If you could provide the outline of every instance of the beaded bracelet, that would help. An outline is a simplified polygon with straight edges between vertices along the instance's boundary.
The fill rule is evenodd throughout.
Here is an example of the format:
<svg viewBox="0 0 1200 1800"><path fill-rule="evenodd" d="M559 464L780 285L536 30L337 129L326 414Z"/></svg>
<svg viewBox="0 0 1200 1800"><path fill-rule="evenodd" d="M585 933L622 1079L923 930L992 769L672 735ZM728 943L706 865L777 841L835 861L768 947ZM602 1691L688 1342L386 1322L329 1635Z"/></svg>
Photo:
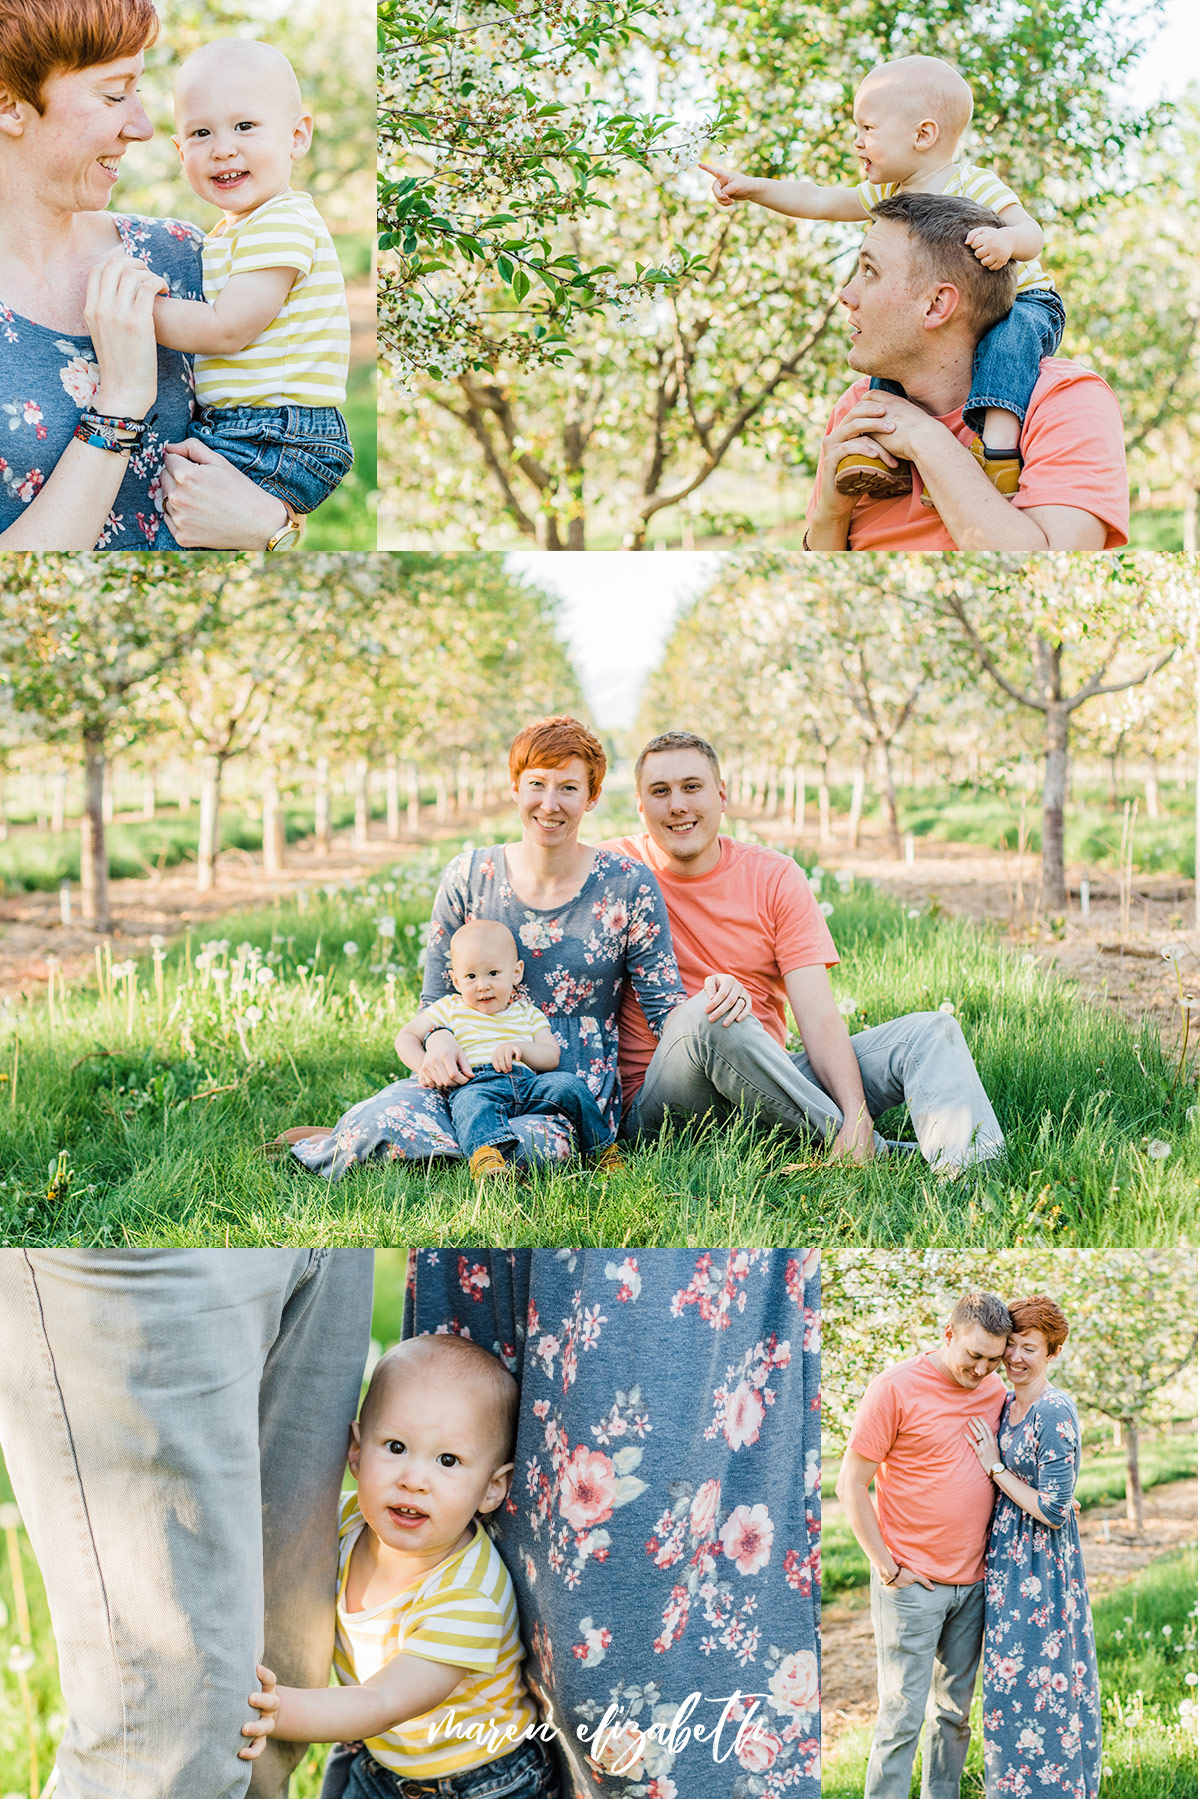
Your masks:
<svg viewBox="0 0 1200 1800"><path fill-rule="evenodd" d="M115 441L131 445L139 443L144 435L148 423L147 419L129 419L101 414L87 408L83 413L80 421L82 425Z"/></svg>
<svg viewBox="0 0 1200 1800"><path fill-rule="evenodd" d="M100 431L91 430L82 419L73 433L74 438L90 446L100 448L124 456L130 452L137 440L132 438L121 441Z"/></svg>

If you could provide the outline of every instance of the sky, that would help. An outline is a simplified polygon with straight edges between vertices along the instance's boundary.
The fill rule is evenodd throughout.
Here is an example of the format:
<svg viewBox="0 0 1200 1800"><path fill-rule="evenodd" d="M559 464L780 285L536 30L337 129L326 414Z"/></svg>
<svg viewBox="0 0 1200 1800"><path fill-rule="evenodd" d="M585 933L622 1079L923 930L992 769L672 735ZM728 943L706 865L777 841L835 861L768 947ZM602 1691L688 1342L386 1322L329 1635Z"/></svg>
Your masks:
<svg viewBox="0 0 1200 1800"><path fill-rule="evenodd" d="M655 664L680 605L703 586L718 563L714 556L700 552L561 553L512 553L509 561L561 596L563 634L569 644L595 720L602 729L619 730L633 725L642 683ZM1200 3L1196 0L1166 0L1159 22L1153 26L1146 49L1131 74L1124 97L1139 107L1159 99L1178 96L1190 81L1200 81ZM1130 15L1140 10L1141 0L1131 0Z"/></svg>

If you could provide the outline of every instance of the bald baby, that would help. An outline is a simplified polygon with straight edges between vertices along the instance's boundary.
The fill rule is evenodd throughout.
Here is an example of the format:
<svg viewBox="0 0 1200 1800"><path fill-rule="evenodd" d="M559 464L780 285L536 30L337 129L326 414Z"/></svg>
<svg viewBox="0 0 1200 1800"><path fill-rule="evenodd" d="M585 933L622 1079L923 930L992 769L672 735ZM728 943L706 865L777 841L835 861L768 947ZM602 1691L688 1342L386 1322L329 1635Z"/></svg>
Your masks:
<svg viewBox="0 0 1200 1800"><path fill-rule="evenodd" d="M969 125L973 114L973 98L968 83L954 67L940 58L915 55L884 62L869 72L860 85L856 99L878 100L913 129L927 121L936 128L936 144L952 157Z"/></svg>

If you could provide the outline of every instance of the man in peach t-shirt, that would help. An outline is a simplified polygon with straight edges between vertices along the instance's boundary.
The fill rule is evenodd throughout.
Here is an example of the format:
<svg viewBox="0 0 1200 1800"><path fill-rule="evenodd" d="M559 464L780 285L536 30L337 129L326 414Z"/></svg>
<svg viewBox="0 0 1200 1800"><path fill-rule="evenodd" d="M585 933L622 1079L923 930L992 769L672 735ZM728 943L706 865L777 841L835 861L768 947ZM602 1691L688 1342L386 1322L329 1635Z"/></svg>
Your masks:
<svg viewBox="0 0 1200 1800"><path fill-rule="evenodd" d="M985 270L965 242L968 231L1000 220L969 199L907 192L881 201L861 247L858 270L841 292L852 338L847 360L862 376L836 402L824 438L818 474L808 508L805 548L815 551L866 550L1060 551L1116 549L1128 542L1129 494L1121 413L1116 397L1096 372L1067 358L1044 358L1020 435L1022 463L1017 491L1010 498L994 487L970 447L977 437L961 416L971 391L975 349L997 312L981 306L980 284L1012 283L1011 269ZM912 491L876 500L837 493L832 474L843 457L857 453L895 465L898 458L912 463ZM884 387L869 389L869 377L882 378Z"/></svg>
<svg viewBox="0 0 1200 1800"><path fill-rule="evenodd" d="M996 1431L1007 1390L997 1372L1012 1324L1005 1302L992 1294L975 1290L962 1296L954 1307L940 1348L886 1369L871 1381L855 1414L836 1489L857 1540L871 1563L871 1607L877 1654L878 1714L865 1785L865 1800L891 1800L908 1794L922 1720L927 1716L921 1792L932 1800L957 1800L970 1739L969 1710L983 1640L985 1554L995 1486L968 1440L968 1421L978 1416Z"/></svg>
<svg viewBox="0 0 1200 1800"><path fill-rule="evenodd" d="M850 1036L829 985L828 968L839 961L828 927L802 869L791 859L765 847L738 843L719 832L727 796L714 747L692 732L670 732L650 741L636 762L637 804L647 832L607 842L600 847L643 862L655 872L666 904L682 984L690 999L670 1013L659 1039L650 1031L630 983L625 988L617 1025L625 1137L657 1132L665 1119L752 1115L764 1122L826 1143L829 1153L864 1161L887 1148L918 1148L930 1164L948 1174L1001 1153L1003 1135L956 1019L938 1012L910 1014ZM874 1129L874 1119L901 1101L908 1104L918 1145L890 1146ZM804 1051L788 1051L785 1006L790 1003Z"/></svg>

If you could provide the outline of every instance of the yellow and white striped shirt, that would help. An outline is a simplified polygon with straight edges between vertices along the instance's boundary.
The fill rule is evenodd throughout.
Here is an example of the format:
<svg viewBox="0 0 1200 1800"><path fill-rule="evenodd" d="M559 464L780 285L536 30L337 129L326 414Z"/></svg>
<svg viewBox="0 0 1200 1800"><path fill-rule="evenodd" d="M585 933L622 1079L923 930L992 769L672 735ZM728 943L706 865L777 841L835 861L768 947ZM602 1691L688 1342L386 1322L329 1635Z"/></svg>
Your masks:
<svg viewBox="0 0 1200 1800"><path fill-rule="evenodd" d="M371 1609L350 1613L344 1603L351 1550L365 1524L352 1491L341 1496L335 1673L342 1685L362 1684L398 1654L407 1653L470 1670L448 1698L427 1713L402 1722L380 1737L365 1740L367 1749L378 1762L404 1778L437 1777L480 1766L511 1751L539 1720L520 1673L524 1655L511 1579L501 1557L477 1519L470 1543L431 1571L420 1584Z"/></svg>
<svg viewBox="0 0 1200 1800"><path fill-rule="evenodd" d="M458 993L445 996L424 1009L428 1015L453 1031L460 1046L473 1067L490 1065L495 1048L516 1040L531 1039L540 1031L551 1029L547 1017L531 1002L514 1000L499 1014L483 1014L467 1006Z"/></svg>
<svg viewBox="0 0 1200 1800"><path fill-rule="evenodd" d="M940 191L946 196L967 198L998 213L1008 206L1021 204L1018 195L992 173L976 165L962 164L954 167L947 185ZM1018 263L1018 292L1036 288L1054 290L1055 282L1035 258L1030 262ZM899 191L896 183L876 184L862 181L855 190L865 210L871 211L880 200L890 197Z"/></svg>
<svg viewBox="0 0 1200 1800"><path fill-rule="evenodd" d="M294 268L297 274L279 313L247 348L222 355L196 355L194 363L196 394L200 404L221 407L256 406L338 407L345 401L350 332L344 285L333 242L309 194L288 190L242 217L224 218L205 239L202 251L204 295L212 303L233 276L267 268Z"/></svg>

